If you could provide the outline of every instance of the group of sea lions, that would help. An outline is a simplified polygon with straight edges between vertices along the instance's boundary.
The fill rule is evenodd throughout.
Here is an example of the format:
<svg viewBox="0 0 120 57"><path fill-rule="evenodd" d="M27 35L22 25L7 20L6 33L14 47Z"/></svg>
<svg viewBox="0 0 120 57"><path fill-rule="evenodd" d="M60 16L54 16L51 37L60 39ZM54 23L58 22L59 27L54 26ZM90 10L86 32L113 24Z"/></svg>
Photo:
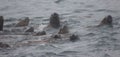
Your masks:
<svg viewBox="0 0 120 57"><path fill-rule="evenodd" d="M51 27L55 29L58 29L59 30L58 33L52 36L54 39L60 39L61 38L61 34L68 34L69 33L69 29L67 25L66 24L62 25L64 24L61 24L59 14L58 13L54 13L50 16L50 20L48 25L47 28ZM99 27L106 25L112 27L113 26L112 23L112 17L113 16L109 15L107 16L103 19L99 25L96 26ZM29 21L30 21L28 17L27 17L23 20L22 20L15 25L15 27L21 27L28 26L29 25ZM78 35L72 34L70 35L68 36L70 37L68 37L70 41L74 42L79 39ZM3 31L4 20L3 16L0 16L0 31ZM46 35L47 34L46 31L40 31L42 32L38 32L34 34L33 35L33 36L37 36ZM31 27L27 29L26 30L25 32L34 32L34 27ZM4 44L1 42L0 41L0 45L1 49L3 47L11 47L7 44Z"/></svg>

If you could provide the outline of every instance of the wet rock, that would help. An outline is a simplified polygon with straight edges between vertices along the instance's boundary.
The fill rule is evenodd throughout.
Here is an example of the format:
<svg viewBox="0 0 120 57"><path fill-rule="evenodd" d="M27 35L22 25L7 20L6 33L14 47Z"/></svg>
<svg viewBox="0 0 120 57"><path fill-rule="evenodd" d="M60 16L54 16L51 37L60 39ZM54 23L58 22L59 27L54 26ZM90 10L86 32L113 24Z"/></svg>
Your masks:
<svg viewBox="0 0 120 57"><path fill-rule="evenodd" d="M73 34L73 35L70 36L70 41L74 42L80 39L79 38L78 36Z"/></svg>
<svg viewBox="0 0 120 57"><path fill-rule="evenodd" d="M34 32L34 28L32 27L31 27L24 32Z"/></svg>
<svg viewBox="0 0 120 57"><path fill-rule="evenodd" d="M26 19L20 21L20 22L16 24L16 27L27 26L28 26L29 22L29 17L24 18Z"/></svg>
<svg viewBox="0 0 120 57"><path fill-rule="evenodd" d="M49 25L54 28L59 28L60 26L60 20L58 19L60 19L58 14L57 13L53 13L50 18L50 20Z"/></svg>
<svg viewBox="0 0 120 57"><path fill-rule="evenodd" d="M44 31L40 32L37 33L33 35L36 36L46 35L46 32Z"/></svg>
<svg viewBox="0 0 120 57"><path fill-rule="evenodd" d="M64 27L59 30L58 34L64 34L69 33L68 27L65 25Z"/></svg>
<svg viewBox="0 0 120 57"><path fill-rule="evenodd" d="M0 31L4 30L3 29L4 20L3 16L0 16Z"/></svg>
<svg viewBox="0 0 120 57"><path fill-rule="evenodd" d="M109 15L105 17L98 26L100 26L107 25L112 26L113 19L111 15Z"/></svg>
<svg viewBox="0 0 120 57"><path fill-rule="evenodd" d="M7 44L3 44L5 43L0 42L0 48L8 48L11 47Z"/></svg>

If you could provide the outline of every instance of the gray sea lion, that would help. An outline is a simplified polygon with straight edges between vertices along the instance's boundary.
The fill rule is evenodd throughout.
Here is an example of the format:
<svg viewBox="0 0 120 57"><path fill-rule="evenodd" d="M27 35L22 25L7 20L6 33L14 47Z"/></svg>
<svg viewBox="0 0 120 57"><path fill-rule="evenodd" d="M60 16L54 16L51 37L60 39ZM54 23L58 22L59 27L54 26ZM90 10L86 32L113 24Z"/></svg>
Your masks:
<svg viewBox="0 0 120 57"><path fill-rule="evenodd" d="M3 29L4 20L3 16L0 16L0 31L4 30Z"/></svg>
<svg viewBox="0 0 120 57"><path fill-rule="evenodd" d="M58 14L57 13L53 13L50 18L50 20L49 25L54 28L59 28L60 26L60 20L58 19L60 19Z"/></svg>
<svg viewBox="0 0 120 57"><path fill-rule="evenodd" d="M16 27L27 26L28 26L29 22L29 17L24 18L26 19L20 21L20 22L16 24Z"/></svg>

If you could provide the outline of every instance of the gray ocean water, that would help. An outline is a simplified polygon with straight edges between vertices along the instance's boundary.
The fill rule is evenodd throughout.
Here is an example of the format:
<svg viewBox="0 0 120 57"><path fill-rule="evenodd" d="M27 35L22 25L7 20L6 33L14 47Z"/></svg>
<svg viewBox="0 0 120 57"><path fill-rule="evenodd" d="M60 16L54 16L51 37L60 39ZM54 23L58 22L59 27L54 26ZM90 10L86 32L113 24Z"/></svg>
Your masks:
<svg viewBox="0 0 120 57"><path fill-rule="evenodd" d="M80 40L75 42L72 42L68 40L64 40L58 41L60 43L38 43L40 42L29 44L25 44L21 46L16 46L20 44L17 43L25 43L28 41L40 40L42 38L48 38L50 37L49 34L42 36L23 35L9 35L9 33L6 33L6 35L0 35L0 41L3 42L10 44L12 47L13 48L5 49L0 49L0 57L120 57L120 0L0 0L0 15L4 16L5 20L4 28L7 30L9 30L15 28L9 24L13 24L17 22L24 17L30 17L30 22L29 26L33 26L36 28L37 25L42 26L42 25L46 25L48 24L50 15L55 12L59 13L61 18L61 21L67 21L68 23L69 29L71 34L74 33L79 35ZM105 16L107 16L108 15L112 15L113 17L113 28L104 27L100 28L91 27L97 25L98 25ZM43 29L41 27L38 29L35 31Z"/></svg>

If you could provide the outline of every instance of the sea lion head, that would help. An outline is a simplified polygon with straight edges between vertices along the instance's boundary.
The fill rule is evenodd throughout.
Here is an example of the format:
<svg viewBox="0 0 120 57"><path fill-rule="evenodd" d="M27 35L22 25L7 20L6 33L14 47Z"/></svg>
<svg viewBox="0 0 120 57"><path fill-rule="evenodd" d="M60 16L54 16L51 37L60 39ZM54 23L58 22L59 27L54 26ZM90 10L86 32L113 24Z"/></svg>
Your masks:
<svg viewBox="0 0 120 57"><path fill-rule="evenodd" d="M60 19L59 21L60 17L59 19L59 14L55 13L53 13L50 18L50 25L54 28L59 28L60 26Z"/></svg>

